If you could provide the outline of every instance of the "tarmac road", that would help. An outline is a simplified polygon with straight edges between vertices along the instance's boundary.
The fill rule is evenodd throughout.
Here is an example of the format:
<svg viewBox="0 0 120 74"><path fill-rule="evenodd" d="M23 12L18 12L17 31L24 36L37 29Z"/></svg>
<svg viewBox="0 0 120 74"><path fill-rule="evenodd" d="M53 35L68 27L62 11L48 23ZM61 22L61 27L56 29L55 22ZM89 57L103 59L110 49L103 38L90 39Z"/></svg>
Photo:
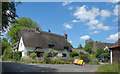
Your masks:
<svg viewBox="0 0 120 74"><path fill-rule="evenodd" d="M101 65L88 65L82 66L71 64L35 64L21 63L16 63L6 62L2 62L2 72L93 72L97 70L97 68Z"/></svg>

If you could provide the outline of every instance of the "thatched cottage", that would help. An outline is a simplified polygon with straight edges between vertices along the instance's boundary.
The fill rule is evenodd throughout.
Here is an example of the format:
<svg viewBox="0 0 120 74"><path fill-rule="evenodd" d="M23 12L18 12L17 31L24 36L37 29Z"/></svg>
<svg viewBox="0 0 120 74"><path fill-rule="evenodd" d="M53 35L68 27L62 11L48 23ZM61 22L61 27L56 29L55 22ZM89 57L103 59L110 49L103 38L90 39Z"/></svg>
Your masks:
<svg viewBox="0 0 120 74"><path fill-rule="evenodd" d="M64 36L56 34L50 32L50 30L47 32L38 30L37 28L36 30L34 29L25 28L21 31L20 35L20 39L19 42L14 45L13 50L16 51L22 51L22 57L27 57L27 55L28 57L27 52L36 52L38 57L41 57L43 53L47 53L51 50L55 50L54 49L58 51L58 55L56 56L65 56L69 57L70 56L70 52L69 51L71 50L70 45L67 41L67 34L62 35Z"/></svg>
<svg viewBox="0 0 120 74"><path fill-rule="evenodd" d="M110 50L110 54L111 64L112 62L113 61L118 61L119 60L120 62L120 38L113 46L109 48Z"/></svg>
<svg viewBox="0 0 120 74"><path fill-rule="evenodd" d="M109 49L112 45L113 47L113 43L106 43L98 42L94 42L92 49L94 51L98 50L96 49L100 47L104 49L104 50L107 49Z"/></svg>

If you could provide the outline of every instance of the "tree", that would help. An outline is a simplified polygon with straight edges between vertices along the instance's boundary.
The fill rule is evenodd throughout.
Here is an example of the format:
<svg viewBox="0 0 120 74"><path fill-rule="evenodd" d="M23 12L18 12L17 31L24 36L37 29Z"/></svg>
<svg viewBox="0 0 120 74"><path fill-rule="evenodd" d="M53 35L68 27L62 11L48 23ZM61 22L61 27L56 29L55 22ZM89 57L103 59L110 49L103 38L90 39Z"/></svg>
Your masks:
<svg viewBox="0 0 120 74"><path fill-rule="evenodd" d="M67 43L69 43L71 48L73 48L72 44L69 42Z"/></svg>
<svg viewBox="0 0 120 74"><path fill-rule="evenodd" d="M98 47L96 51L96 57L100 56L104 51L105 50L100 47Z"/></svg>
<svg viewBox="0 0 120 74"><path fill-rule="evenodd" d="M2 30L5 31L6 28L7 30L8 26L10 26L10 24L15 22L15 18L19 16L16 14L16 7L19 3L20 5L20 2L11 2L8 0L10 2L2 2L2 11L1 10L0 12L2 12Z"/></svg>
<svg viewBox="0 0 120 74"><path fill-rule="evenodd" d="M6 38L2 38L2 56L3 54L3 53L5 50L6 49L10 47L11 47L11 45Z"/></svg>
<svg viewBox="0 0 120 74"><path fill-rule="evenodd" d="M85 41L85 51L86 51L91 54L92 50L92 49L94 42L90 37L89 39Z"/></svg>
<svg viewBox="0 0 120 74"><path fill-rule="evenodd" d="M81 44L79 44L78 49L82 49L83 48Z"/></svg>
<svg viewBox="0 0 120 74"><path fill-rule="evenodd" d="M8 38L12 44L16 43L19 39L20 37L20 33L23 28L31 28L35 29L35 27L39 27L39 26L36 22L32 21L32 19L24 17L17 19L15 23L10 26L12 27L10 27L8 32L7 35ZM41 28L40 29L41 31Z"/></svg>

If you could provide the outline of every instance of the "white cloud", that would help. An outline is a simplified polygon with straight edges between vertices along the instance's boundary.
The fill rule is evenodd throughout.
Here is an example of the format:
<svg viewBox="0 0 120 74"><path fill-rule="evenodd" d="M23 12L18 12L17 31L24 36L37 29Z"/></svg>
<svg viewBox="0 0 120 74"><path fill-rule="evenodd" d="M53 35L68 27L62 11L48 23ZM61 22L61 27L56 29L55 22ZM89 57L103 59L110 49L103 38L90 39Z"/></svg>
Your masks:
<svg viewBox="0 0 120 74"><path fill-rule="evenodd" d="M105 39L110 40L118 40L119 37L117 36L120 35L120 32L119 32L115 34L111 34L108 38Z"/></svg>
<svg viewBox="0 0 120 74"><path fill-rule="evenodd" d="M104 25L100 23L100 24L93 26L93 25L88 28L91 30L98 29L102 29L107 31L108 30L113 29L109 26L104 26Z"/></svg>
<svg viewBox="0 0 120 74"><path fill-rule="evenodd" d="M116 5L113 11L113 15L119 16L118 15L118 5Z"/></svg>
<svg viewBox="0 0 120 74"><path fill-rule="evenodd" d="M89 34L96 34L100 32L101 31L94 31Z"/></svg>
<svg viewBox="0 0 120 74"><path fill-rule="evenodd" d="M110 17L111 13L110 11L106 10L101 10L101 15L100 13L101 17L106 18L106 17Z"/></svg>
<svg viewBox="0 0 120 74"><path fill-rule="evenodd" d="M63 25L67 28L65 29L71 29L72 28L72 24L63 23L65 24Z"/></svg>
<svg viewBox="0 0 120 74"><path fill-rule="evenodd" d="M115 3L119 2L120 0L110 0L110 2Z"/></svg>
<svg viewBox="0 0 120 74"><path fill-rule="evenodd" d="M64 6L69 4L73 2L69 1L66 1L68 2L63 2L62 5Z"/></svg>
<svg viewBox="0 0 120 74"><path fill-rule="evenodd" d="M85 36L80 37L80 40L86 40L90 38L90 36L89 35L85 35Z"/></svg>
<svg viewBox="0 0 120 74"><path fill-rule="evenodd" d="M73 23L80 22L78 20L74 20L72 21Z"/></svg>
<svg viewBox="0 0 120 74"><path fill-rule="evenodd" d="M108 30L113 29L109 27L111 26L104 26L104 25L100 23L100 24L97 25L98 30L99 29Z"/></svg>
<svg viewBox="0 0 120 74"><path fill-rule="evenodd" d="M68 41L71 43L72 43L72 41Z"/></svg>
<svg viewBox="0 0 120 74"><path fill-rule="evenodd" d="M100 12L99 8L91 7L93 8L88 10L86 6L84 5L80 7L77 7L77 8L73 15L74 16L78 19L79 19L79 22L80 22L86 22L86 25L88 25L90 30L99 29L108 30L112 29L108 26L106 26L100 23L100 21L95 18L98 16L100 16L104 18L109 17L110 17L111 13L110 11L106 10L101 10ZM78 22L78 21L74 20L71 22Z"/></svg>
<svg viewBox="0 0 120 74"><path fill-rule="evenodd" d="M90 10L85 9L88 8L84 5L81 7L77 7L77 9L73 15L76 16L77 19L80 19L80 21L85 21L89 20L88 21L96 19L94 18L99 15L99 9L98 8L94 8L94 7Z"/></svg>
<svg viewBox="0 0 120 74"><path fill-rule="evenodd" d="M74 8L70 6L70 7L67 8L70 10L72 10Z"/></svg>
<svg viewBox="0 0 120 74"><path fill-rule="evenodd" d="M91 20L86 24L90 25L93 25L98 24L99 21L94 19L95 20Z"/></svg>

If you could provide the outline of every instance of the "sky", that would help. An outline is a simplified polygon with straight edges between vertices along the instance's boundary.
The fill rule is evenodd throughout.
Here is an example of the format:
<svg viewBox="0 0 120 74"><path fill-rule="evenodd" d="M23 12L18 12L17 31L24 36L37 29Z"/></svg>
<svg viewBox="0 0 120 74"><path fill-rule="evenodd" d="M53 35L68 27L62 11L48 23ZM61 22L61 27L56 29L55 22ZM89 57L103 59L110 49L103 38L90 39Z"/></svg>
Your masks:
<svg viewBox="0 0 120 74"><path fill-rule="evenodd" d="M90 38L94 40L94 41L98 41L110 43L114 43L117 41L118 37L118 5L117 3L107 2L22 2L22 4L16 7L17 9L16 13L17 13L19 17L28 17L32 19L34 21L38 23L42 30L43 31L48 31L48 29L50 29L52 33L63 35L64 35L65 32L68 36L68 41L72 44L74 48L77 48L79 44L82 44L83 48L85 44L85 40L89 39Z"/></svg>

